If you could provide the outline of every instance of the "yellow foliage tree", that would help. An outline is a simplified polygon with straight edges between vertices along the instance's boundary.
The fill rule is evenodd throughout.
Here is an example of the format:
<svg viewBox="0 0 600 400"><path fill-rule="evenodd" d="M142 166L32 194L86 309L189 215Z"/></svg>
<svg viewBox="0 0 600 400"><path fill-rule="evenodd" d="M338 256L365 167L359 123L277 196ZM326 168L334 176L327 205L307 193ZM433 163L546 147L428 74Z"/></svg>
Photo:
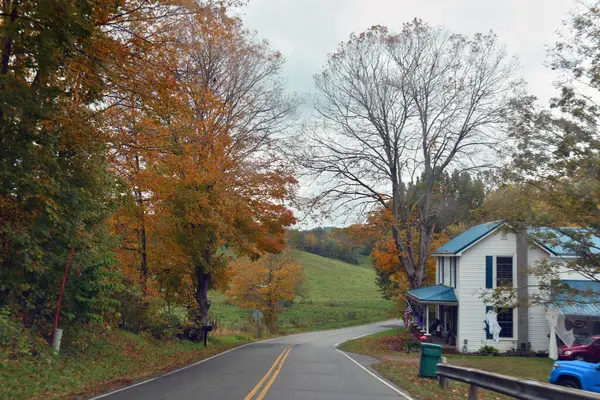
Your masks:
<svg viewBox="0 0 600 400"><path fill-rule="evenodd" d="M240 308L257 309L263 313L265 323L269 329L276 329L277 325L276 316L282 309L282 302L294 298L297 286L305 277L302 271L302 266L295 261L289 251L278 254L269 254L256 261L245 258L238 259L231 266L233 273L228 294Z"/></svg>

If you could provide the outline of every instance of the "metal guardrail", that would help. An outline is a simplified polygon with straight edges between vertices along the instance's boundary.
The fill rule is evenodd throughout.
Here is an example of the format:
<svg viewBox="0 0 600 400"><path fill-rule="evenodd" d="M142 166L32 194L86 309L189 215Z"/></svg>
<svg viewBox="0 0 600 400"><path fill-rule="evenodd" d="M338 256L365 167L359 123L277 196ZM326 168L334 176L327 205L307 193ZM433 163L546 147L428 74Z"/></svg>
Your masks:
<svg viewBox="0 0 600 400"><path fill-rule="evenodd" d="M523 379L499 374L476 369L454 366L441 363L437 365L437 374L440 380L440 386L447 388L447 379L463 382L471 385L469 392L469 400L478 400L478 388L483 388L519 399L528 400L538 400L542 399L549 400L600 400L600 395L585 391L571 389L527 379Z"/></svg>

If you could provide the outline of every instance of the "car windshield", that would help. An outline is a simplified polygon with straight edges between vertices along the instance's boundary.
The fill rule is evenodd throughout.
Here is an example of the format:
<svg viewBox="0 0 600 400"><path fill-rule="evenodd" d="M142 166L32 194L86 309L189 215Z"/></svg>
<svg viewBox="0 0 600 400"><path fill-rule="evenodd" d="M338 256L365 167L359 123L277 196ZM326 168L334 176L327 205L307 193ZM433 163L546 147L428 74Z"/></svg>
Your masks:
<svg viewBox="0 0 600 400"><path fill-rule="evenodd" d="M594 341L594 337L590 336L583 336L579 337L576 337L575 342L575 344L582 345L587 345L593 342Z"/></svg>

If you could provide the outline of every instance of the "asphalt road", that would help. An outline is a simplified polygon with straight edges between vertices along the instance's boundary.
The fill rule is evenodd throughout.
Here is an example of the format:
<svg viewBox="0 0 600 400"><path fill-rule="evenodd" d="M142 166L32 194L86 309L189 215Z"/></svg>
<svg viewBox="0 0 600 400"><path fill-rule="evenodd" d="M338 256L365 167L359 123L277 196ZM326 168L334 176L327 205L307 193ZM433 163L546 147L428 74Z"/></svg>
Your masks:
<svg viewBox="0 0 600 400"><path fill-rule="evenodd" d="M329 331L300 334L251 344L232 350L188 368L94 398L106 400L125 400L138 399L161 400L165 399L182 400L196 399L207 400L298 400L302 399L337 400L371 399L382 400L397 398L410 399L396 388L367 371L369 362L368 358L342 352L336 349L334 345L356 337L399 326L400 319L374 324Z"/></svg>

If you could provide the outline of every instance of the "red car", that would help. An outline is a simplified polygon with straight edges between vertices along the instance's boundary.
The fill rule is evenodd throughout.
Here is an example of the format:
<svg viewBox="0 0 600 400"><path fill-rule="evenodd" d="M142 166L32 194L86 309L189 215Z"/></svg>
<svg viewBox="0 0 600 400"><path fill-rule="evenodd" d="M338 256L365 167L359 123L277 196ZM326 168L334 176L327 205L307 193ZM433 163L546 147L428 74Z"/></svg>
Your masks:
<svg viewBox="0 0 600 400"><path fill-rule="evenodd" d="M577 337L574 344L570 347L564 345L559 347L559 360L575 360L596 363L600 362L600 336L587 336L585 337Z"/></svg>

